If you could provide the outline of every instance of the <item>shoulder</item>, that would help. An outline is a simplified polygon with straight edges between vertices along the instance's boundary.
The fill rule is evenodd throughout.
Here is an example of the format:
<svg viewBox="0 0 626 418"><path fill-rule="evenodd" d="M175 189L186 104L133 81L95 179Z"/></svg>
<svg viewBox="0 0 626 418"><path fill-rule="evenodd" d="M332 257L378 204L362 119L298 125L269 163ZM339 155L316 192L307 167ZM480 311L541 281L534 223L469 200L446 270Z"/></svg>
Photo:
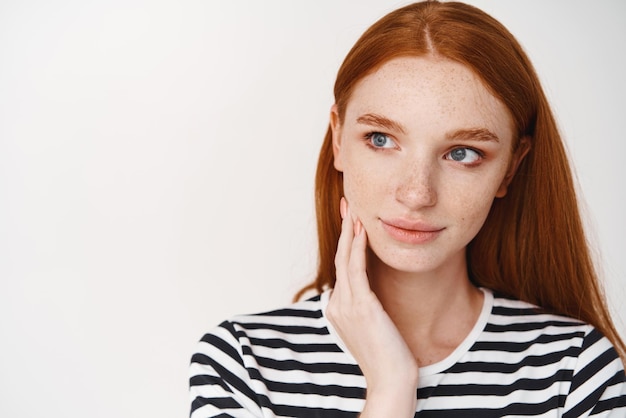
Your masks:
<svg viewBox="0 0 626 418"><path fill-rule="evenodd" d="M285 318L299 322L303 321L306 322L310 319L317 319L322 316L321 309L321 295L318 294L305 300L299 301L280 308L264 312L249 314L238 315L231 318L229 322L237 323L260 322L279 322Z"/></svg>
<svg viewBox="0 0 626 418"><path fill-rule="evenodd" d="M215 356L218 351L220 355L225 353L232 358L242 358L244 347L267 346L265 347L305 344L311 340L311 336L329 334L324 321L319 294L306 300L297 302L275 310L251 314L236 315L224 321L203 335L197 347L197 354L203 354Z"/></svg>
<svg viewBox="0 0 626 418"><path fill-rule="evenodd" d="M218 327L225 328L238 335L251 335L262 333L265 335L282 335L314 333L312 334L323 333L324 324L320 320L323 318L320 294L306 300L297 302L274 310L251 314L244 314L235 316L221 323Z"/></svg>
<svg viewBox="0 0 626 418"><path fill-rule="evenodd" d="M477 340L466 354L448 372L455 380L480 377L480 390L484 393L506 393L503 399L519 408L537 408L543 410L561 410L564 417L599 416L624 416L626 405L626 384L623 365L612 343L592 326L576 319L547 312L532 304L494 294L488 318Z"/></svg>
<svg viewBox="0 0 626 418"><path fill-rule="evenodd" d="M579 335L589 331L591 327L583 322L579 320L565 316L551 313L535 305L495 293L494 296L491 316L488 327L492 332L527 332L540 331L555 333L573 333Z"/></svg>
<svg viewBox="0 0 626 418"><path fill-rule="evenodd" d="M198 344L190 365L190 395L192 416L326 416L332 406L338 412L347 407L354 411L360 410L364 391L364 380L357 365L342 351L329 331L328 324L323 315L324 294L275 310L254 314L234 316L204 335Z"/></svg>
<svg viewBox="0 0 626 418"><path fill-rule="evenodd" d="M588 356L598 356L608 350L617 358L617 354L610 341L597 331L594 327L579 320L565 316L551 313L529 303L494 294L491 312L481 336L471 351L501 359L507 363L515 362L517 368L531 365L541 367L549 365L572 371Z"/></svg>
<svg viewBox="0 0 626 418"><path fill-rule="evenodd" d="M584 416L590 415L605 416L602 414L626 410L626 378L622 361L612 343L594 327L579 320L546 312L537 306L521 301L504 297L496 294L489 323L486 327L484 340L497 342L500 354L505 353L503 357L509 359L516 357L519 362L515 367L518 373L528 373L533 376L552 382L567 383L567 391L561 394L566 398L564 408L568 416Z"/></svg>

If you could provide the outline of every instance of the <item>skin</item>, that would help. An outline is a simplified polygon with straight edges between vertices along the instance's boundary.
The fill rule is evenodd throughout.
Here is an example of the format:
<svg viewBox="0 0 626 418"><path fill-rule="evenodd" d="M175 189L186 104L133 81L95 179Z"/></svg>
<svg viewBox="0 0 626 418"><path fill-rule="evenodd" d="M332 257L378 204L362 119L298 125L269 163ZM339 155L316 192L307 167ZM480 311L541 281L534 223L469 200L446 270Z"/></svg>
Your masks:
<svg viewBox="0 0 626 418"><path fill-rule="evenodd" d="M335 261L337 281L325 313L363 370L368 390L363 416L414 416L419 368L445 359L466 337L476 322L482 307L482 293L472 285L468 277L465 253L467 245L482 227L494 198L503 197L519 163L529 149L525 139L513 154L513 124L507 108L493 96L473 72L461 64L436 56L396 58L356 83L342 121L335 105L331 111L335 168L343 173L345 197L341 203L342 229Z"/></svg>

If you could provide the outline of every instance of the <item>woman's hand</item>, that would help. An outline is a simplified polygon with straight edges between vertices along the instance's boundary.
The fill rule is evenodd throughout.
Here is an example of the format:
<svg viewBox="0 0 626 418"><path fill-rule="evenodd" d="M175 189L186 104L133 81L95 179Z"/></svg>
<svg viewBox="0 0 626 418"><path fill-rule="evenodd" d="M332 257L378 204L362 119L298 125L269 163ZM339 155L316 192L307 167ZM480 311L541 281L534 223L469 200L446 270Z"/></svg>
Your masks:
<svg viewBox="0 0 626 418"><path fill-rule="evenodd" d="M371 289L366 271L366 258L367 238L366 233L360 221L352 217L346 201L342 198L341 202L342 228L335 259L336 273L336 283L329 301L327 309L328 318L356 360L365 377L367 386L366 404L361 417L402 416L413 417L415 412L418 375L418 367L413 355L396 327Z"/></svg>

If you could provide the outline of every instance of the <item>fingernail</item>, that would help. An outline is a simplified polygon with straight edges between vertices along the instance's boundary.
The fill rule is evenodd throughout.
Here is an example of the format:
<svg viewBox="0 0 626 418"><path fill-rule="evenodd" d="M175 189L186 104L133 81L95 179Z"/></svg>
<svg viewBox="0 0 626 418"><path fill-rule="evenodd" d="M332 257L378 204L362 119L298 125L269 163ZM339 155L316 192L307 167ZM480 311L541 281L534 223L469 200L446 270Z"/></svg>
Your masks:
<svg viewBox="0 0 626 418"><path fill-rule="evenodd" d="M342 197L340 201L340 211L341 217L343 220L346 216L346 209L347 204L345 198Z"/></svg>
<svg viewBox="0 0 626 418"><path fill-rule="evenodd" d="M362 224L360 220L357 220L355 223L355 236L357 236L361 234L363 227L362 229Z"/></svg>

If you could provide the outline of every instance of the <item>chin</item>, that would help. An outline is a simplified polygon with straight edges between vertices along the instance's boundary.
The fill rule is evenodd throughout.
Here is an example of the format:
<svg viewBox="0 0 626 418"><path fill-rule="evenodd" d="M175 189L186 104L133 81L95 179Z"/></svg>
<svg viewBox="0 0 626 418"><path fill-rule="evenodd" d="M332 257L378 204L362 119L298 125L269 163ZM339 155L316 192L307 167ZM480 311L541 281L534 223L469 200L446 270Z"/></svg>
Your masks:
<svg viewBox="0 0 626 418"><path fill-rule="evenodd" d="M434 271L440 267L442 263L438 258L419 250L411 249L391 249L375 250L371 248L369 249L368 263L381 266L385 269L389 269L399 272L411 274L422 274Z"/></svg>
<svg viewBox="0 0 626 418"><path fill-rule="evenodd" d="M427 274L452 269L452 270L461 269L465 275L467 268L465 247L457 248L452 248L444 242L440 241L421 245L409 245L387 240L379 240L375 237L370 242L368 250L368 263L374 267L377 265L383 269L390 269L394 271L410 274Z"/></svg>

